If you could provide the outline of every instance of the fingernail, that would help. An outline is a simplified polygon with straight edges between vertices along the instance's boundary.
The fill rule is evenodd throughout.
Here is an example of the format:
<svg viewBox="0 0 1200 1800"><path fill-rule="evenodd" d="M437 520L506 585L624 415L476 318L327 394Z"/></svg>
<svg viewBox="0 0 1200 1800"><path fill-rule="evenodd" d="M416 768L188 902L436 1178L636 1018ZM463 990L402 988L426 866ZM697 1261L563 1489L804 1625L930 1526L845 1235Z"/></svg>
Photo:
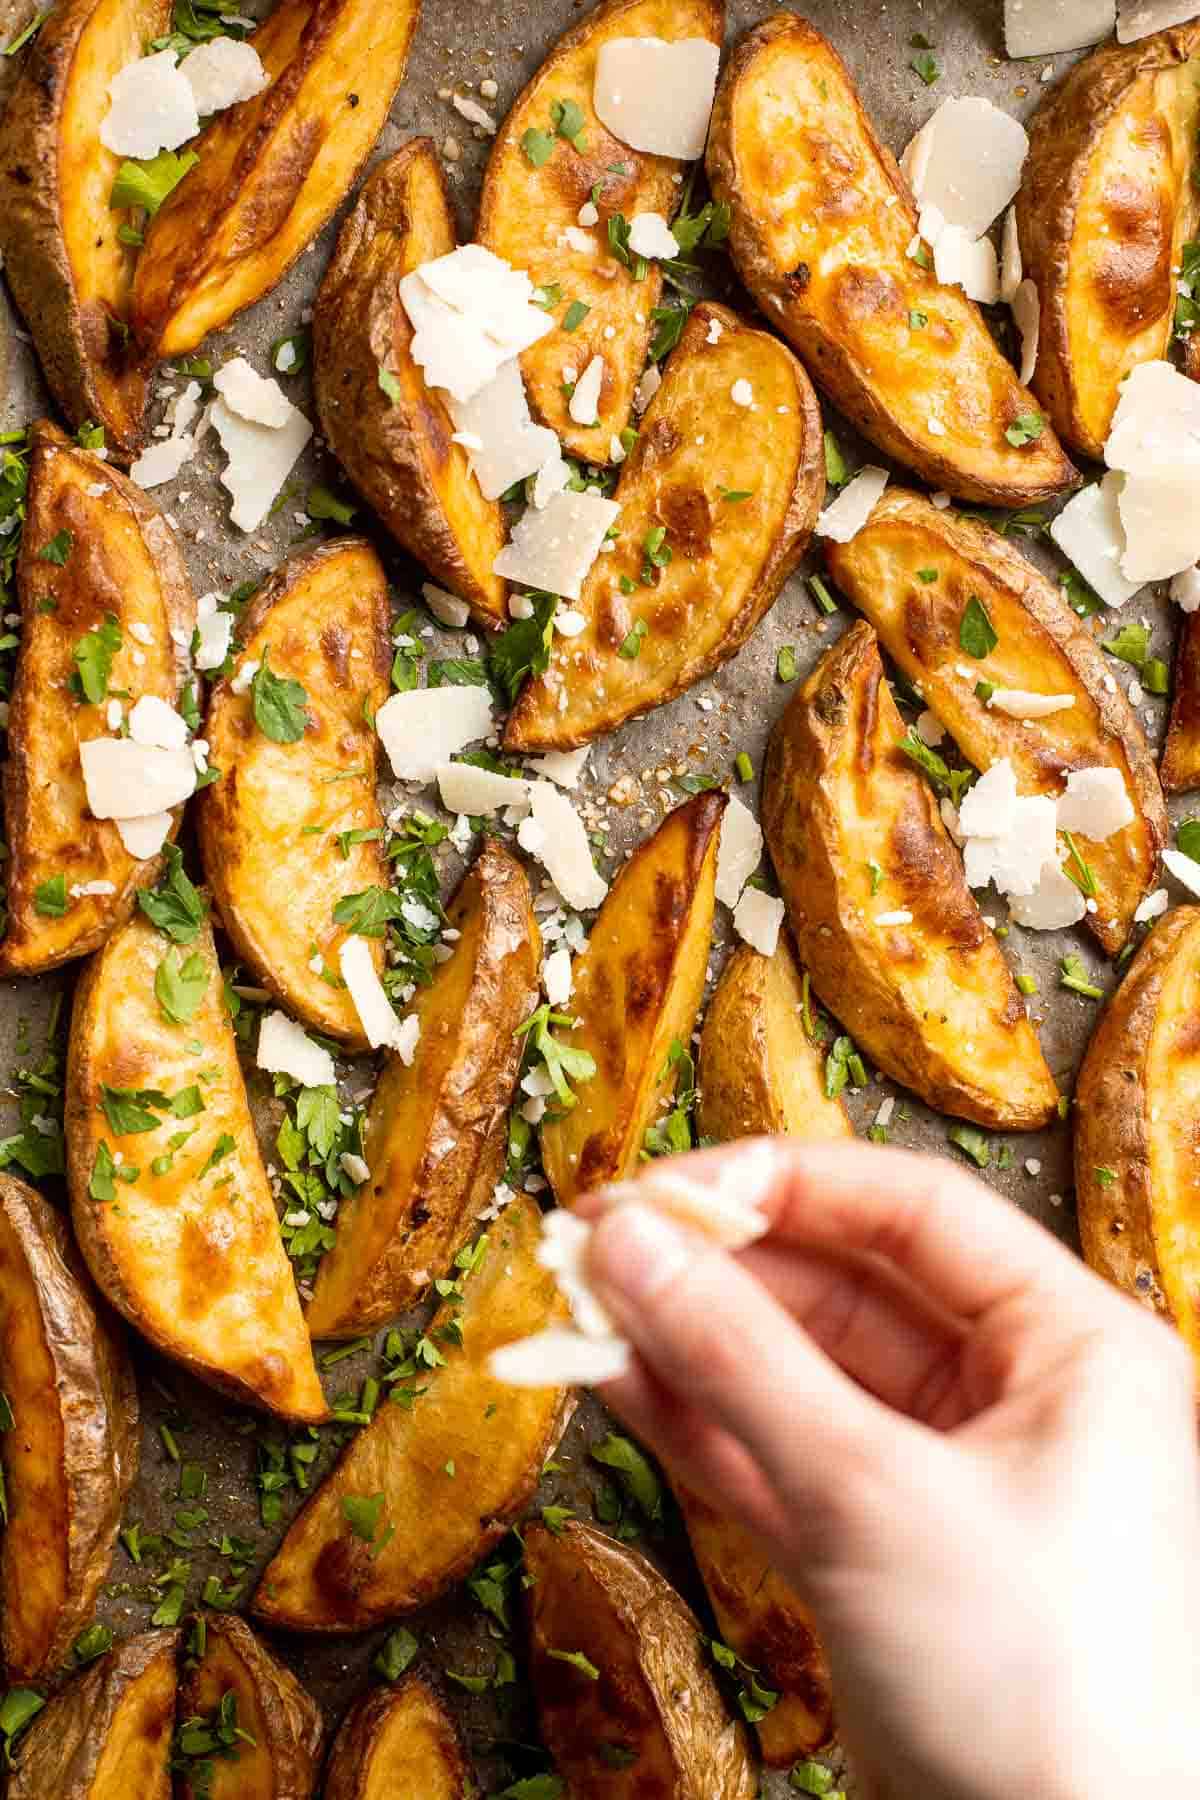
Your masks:
<svg viewBox="0 0 1200 1800"><path fill-rule="evenodd" d="M668 1218L636 1202L628 1202L605 1213L595 1224L587 1256L588 1273L605 1295L629 1307L645 1303L675 1279L694 1258L698 1247L696 1239Z"/></svg>

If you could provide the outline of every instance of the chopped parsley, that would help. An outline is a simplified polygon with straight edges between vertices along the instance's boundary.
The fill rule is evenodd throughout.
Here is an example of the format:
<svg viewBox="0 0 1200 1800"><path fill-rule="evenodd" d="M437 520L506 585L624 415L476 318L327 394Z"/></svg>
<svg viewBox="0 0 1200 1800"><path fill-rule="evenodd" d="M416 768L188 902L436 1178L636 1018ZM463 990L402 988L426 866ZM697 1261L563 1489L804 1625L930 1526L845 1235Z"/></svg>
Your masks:
<svg viewBox="0 0 1200 1800"><path fill-rule="evenodd" d="M978 596L973 595L968 598L960 623L959 640L961 649L976 659L984 659L996 648L999 639L986 608Z"/></svg>
<svg viewBox="0 0 1200 1800"><path fill-rule="evenodd" d="M302 684L291 678L277 676L269 667L269 646L264 646L261 662L252 679L251 690L253 713L258 729L271 741L283 744L294 744L303 737L307 722L307 696Z"/></svg>
<svg viewBox="0 0 1200 1800"><path fill-rule="evenodd" d="M126 159L121 162L110 194L109 204L112 209L141 208L153 217L175 188L198 162L200 157L193 151L186 149L180 152L162 150L154 158L143 160Z"/></svg>
<svg viewBox="0 0 1200 1800"><path fill-rule="evenodd" d="M1029 412L1018 416L1007 428L1005 434L1007 440L1012 446L1020 448L1037 441L1043 434L1047 422L1044 416L1037 412Z"/></svg>
<svg viewBox="0 0 1200 1800"><path fill-rule="evenodd" d="M113 660L122 645L122 634L117 616L107 612L102 623L86 632L75 644L73 654L76 667L75 681L83 698L94 705L106 697Z"/></svg>

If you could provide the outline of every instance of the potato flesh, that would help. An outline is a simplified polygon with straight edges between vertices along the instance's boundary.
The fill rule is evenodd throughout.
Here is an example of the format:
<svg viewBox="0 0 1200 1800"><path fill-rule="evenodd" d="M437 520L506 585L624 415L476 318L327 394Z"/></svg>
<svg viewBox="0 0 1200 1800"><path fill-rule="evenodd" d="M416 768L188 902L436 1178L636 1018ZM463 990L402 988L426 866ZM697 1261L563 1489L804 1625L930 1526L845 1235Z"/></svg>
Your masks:
<svg viewBox="0 0 1200 1800"><path fill-rule="evenodd" d="M161 1651L127 1690L113 1718L91 1789L94 1800L125 1800L133 1795L139 1800L169 1800L170 1791L167 1764L175 1713L176 1673L175 1648L173 1644Z"/></svg>
<svg viewBox="0 0 1200 1800"><path fill-rule="evenodd" d="M394 1689L375 1689L352 1711L338 1736L326 1772L325 1800L393 1800L402 1795L412 1800L465 1800L471 1790L470 1777L452 1717L434 1690L418 1677L408 1676Z"/></svg>
<svg viewBox="0 0 1200 1800"><path fill-rule="evenodd" d="M177 1631L153 1630L119 1643L51 1698L23 1738L8 1784L7 1800L119 1800L171 1800L168 1760L175 1715Z"/></svg>
<svg viewBox="0 0 1200 1800"><path fill-rule="evenodd" d="M1179 624L1180 636L1175 666L1170 720L1160 768L1163 787L1169 793L1187 792L1200 786L1200 613L1183 617Z"/></svg>
<svg viewBox="0 0 1200 1800"><path fill-rule="evenodd" d="M315 1790L316 1754L323 1730L319 1708L241 1619L208 1617L207 1624L204 1655L185 1677L179 1699L180 1716L211 1718L227 1694L236 1696L237 1725L253 1742L239 1740L234 1758L213 1757L211 1785L203 1800L308 1800ZM186 1800L201 1800L187 1773L181 1784Z"/></svg>

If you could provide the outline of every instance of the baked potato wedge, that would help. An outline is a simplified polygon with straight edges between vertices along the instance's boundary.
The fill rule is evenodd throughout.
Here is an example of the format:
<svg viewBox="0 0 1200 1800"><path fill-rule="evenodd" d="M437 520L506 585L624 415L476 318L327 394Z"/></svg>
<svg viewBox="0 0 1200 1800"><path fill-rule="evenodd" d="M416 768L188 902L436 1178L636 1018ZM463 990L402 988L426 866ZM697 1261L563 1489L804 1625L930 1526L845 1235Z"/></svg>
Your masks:
<svg viewBox="0 0 1200 1800"><path fill-rule="evenodd" d="M712 931L717 853L726 796L715 791L698 794L673 811L622 867L596 919L586 947L575 961L572 1006L576 1024L556 1034L563 1043L594 1058L596 1074L578 1087L574 1106L542 1122L541 1141L544 1169L561 1206L590 1189L628 1176L638 1165L647 1132L676 1089L677 1070L669 1055L675 1041L687 1047L701 1003Z"/></svg>
<svg viewBox="0 0 1200 1800"><path fill-rule="evenodd" d="M1007 540L980 522L937 508L916 493L890 488L865 526L848 545L827 545L828 566L836 583L875 628L889 656L915 685L969 762L982 772L998 759L1010 758L1021 794L1059 794L1072 770L1109 766L1120 770L1136 815L1131 825L1101 843L1081 836L1077 839L1095 878L1097 908L1086 923L1109 954L1116 955L1126 940L1136 907L1153 879L1166 833L1165 808L1158 776L1140 724L1111 676L1100 648L1052 581L1044 576ZM975 687L982 676L995 688L1074 697L1074 706L1040 719L1019 721L980 698ZM965 610L972 597L984 607L998 642L983 659L965 655L960 641Z"/></svg>
<svg viewBox="0 0 1200 1800"><path fill-rule="evenodd" d="M362 538L341 537L292 554L251 600L239 625L233 670L212 688L204 728L212 764L222 776L202 791L197 802L199 843L207 881L234 950L285 1009L310 1028L359 1050L368 1047L350 994L313 971L315 957L336 978L346 929L334 922L333 909L344 896L389 883L382 847L383 820L376 797L379 739L369 721L390 693L390 612L386 576L374 549ZM245 665L265 662L275 676L302 684L306 716L302 737L293 743L272 738L256 724L255 690L245 685ZM385 946L382 938L367 940L376 969L382 973Z"/></svg>
<svg viewBox="0 0 1200 1800"><path fill-rule="evenodd" d="M1057 1114L1058 1092L1006 962L968 887L961 857L945 829L933 791L899 746L905 731L884 677L875 631L859 621L823 658L785 711L771 737L763 776L762 823L799 952L821 1000L880 1068L936 1109L997 1130L1039 1129Z"/></svg>
<svg viewBox="0 0 1200 1800"><path fill-rule="evenodd" d="M754 1135L790 1135L813 1140L834 1140L854 1135L843 1100L826 1096L825 1054L808 1036L803 1021L805 999L801 973L786 934L781 934L775 953L768 958L744 943L728 959L706 1011L700 1042L698 1122L701 1135L721 1142Z"/></svg>
<svg viewBox="0 0 1200 1800"><path fill-rule="evenodd" d="M43 1680L60 1666L90 1618L114 1548L124 1500L137 1471L139 1450L137 1389L121 1335L92 1289L62 1216L31 1187L0 1172L0 1389L7 1402L8 1428L0 1432L0 1511L7 1522L0 1538L0 1654L10 1682Z"/></svg>
<svg viewBox="0 0 1200 1800"><path fill-rule="evenodd" d="M1030 124L1030 148L1017 201L1017 221L1025 273L1038 284L1041 333L1033 387L1063 441L1084 455L1101 460L1124 378L1138 365L1166 356L1174 330L1177 271L1184 242L1194 235L1198 199L1192 176L1200 103L1196 69L1188 61L1200 55L1200 23L1164 30L1129 44L1108 43L1084 58L1047 94Z"/></svg>
<svg viewBox="0 0 1200 1800"><path fill-rule="evenodd" d="M250 39L271 81L261 93L218 114L192 143L199 161L149 222L134 281L130 320L146 362L186 353L272 289L325 225L348 193L382 129L402 79L421 0L396 0L382 8L372 0L280 0Z"/></svg>
<svg viewBox="0 0 1200 1800"><path fill-rule="evenodd" d="M646 211L670 216L679 202L680 161L637 151L610 134L594 111L593 90L599 49L608 40L644 36L672 40L702 38L720 45L724 30L724 0L602 0L563 35L517 99L495 138L483 184L477 226L477 240L529 276L535 286L560 290L554 309L561 327L572 302L590 309L575 329L552 331L520 356L532 416L559 434L564 453L596 466L610 463L612 441L630 422L635 388L642 374L653 332L652 310L659 304L663 282L657 263L650 263L641 281L611 253L608 222L619 215L627 221ZM604 372L594 426L573 421L564 389L564 363L582 374L595 355L603 358ZM536 166L522 145L527 133L553 131L551 107L565 102L577 107L583 120L574 139L556 133L548 157ZM594 197L599 216L586 249L579 241L578 211Z"/></svg>
<svg viewBox="0 0 1200 1800"><path fill-rule="evenodd" d="M471 1769L455 1721L437 1692L419 1676L410 1673L394 1686L377 1688L363 1697L348 1713L335 1739L326 1770L323 1800L423 1800L467 1800L475 1791Z"/></svg>
<svg viewBox="0 0 1200 1800"><path fill-rule="evenodd" d="M399 296L400 282L418 266L454 251L458 242L449 190L432 140L416 137L371 172L342 228L334 255L319 290L313 320L313 388L324 436L350 479L394 537L427 569L434 582L467 602L478 624L493 631L507 625L506 584L491 569L508 536L500 504L485 498L462 445L453 441L456 428L441 391L428 387L410 352L413 330ZM381 369L394 378L392 396L380 386Z"/></svg>
<svg viewBox="0 0 1200 1800"><path fill-rule="evenodd" d="M324 1728L320 1709L286 1666L278 1660L241 1617L228 1613L203 1613L198 1620L203 1648L193 1663L185 1669L179 1688L179 1713L184 1729L193 1721L206 1724L223 1711L242 1733L229 1754L180 1758L179 1800L309 1800L316 1790Z"/></svg>
<svg viewBox="0 0 1200 1800"><path fill-rule="evenodd" d="M115 1645L100 1660L49 1701L22 1738L7 1789L7 1800L135 1800L171 1800L171 1780L168 1766L175 1718L177 1630L152 1630Z"/></svg>
<svg viewBox="0 0 1200 1800"><path fill-rule="evenodd" d="M524 1044L517 1031L539 1003L540 940L528 880L518 861L495 839L489 838L449 907L449 925L460 934L448 961L438 967L431 985L418 990L411 1009L420 1021L420 1036L411 1066L391 1053L372 1098L364 1133L364 1158L372 1172L368 1181L341 1204L336 1243L321 1261L306 1317L313 1338L354 1338L410 1308L448 1266L492 1196L507 1154L506 1118L519 1072Z"/></svg>
<svg viewBox="0 0 1200 1800"><path fill-rule="evenodd" d="M702 301L692 312L622 470L614 498L621 508L615 549L594 562L577 607L588 621L578 636L554 636L547 672L527 682L506 724L505 747L524 752L577 747L676 697L735 654L765 614L806 549L826 488L821 414L810 383L797 359L773 336L748 326L727 308ZM753 409L730 399L737 382L749 382L756 400ZM646 548L649 533L661 533L653 562Z"/></svg>
<svg viewBox="0 0 1200 1800"><path fill-rule="evenodd" d="M128 853L114 821L96 819L88 809L79 744L109 734L106 693L154 695L176 706L191 669L189 647L195 623L195 600L180 551L165 518L141 490L94 453L81 449L44 419L31 427L26 516L16 572L23 628L9 715L8 750L2 778L8 860L8 924L0 949L0 976L32 975L94 950L133 910L138 889L158 880L161 857L140 861ZM88 699L76 650L100 630L112 649L107 675L93 667L88 675L97 703Z"/></svg>
<svg viewBox="0 0 1200 1800"><path fill-rule="evenodd" d="M842 59L810 23L790 12L774 14L752 30L733 54L718 85L706 161L713 195L730 207L729 247L740 276L770 322L794 345L817 383L871 441L937 488L985 504L1017 509L1072 487L1076 473L1049 426L1033 441L1014 446L1005 435L1018 419L1037 411L1036 403L994 342L977 306L906 254L917 230L917 211L905 180L869 120ZM928 321L921 329L909 324L915 314Z"/></svg>
<svg viewBox="0 0 1200 1800"><path fill-rule="evenodd" d="M46 13L0 121L0 249L10 290L29 328L50 390L74 428L92 420L104 426L108 449L126 463L136 454L142 434L147 375L128 354L128 322L136 251L119 238L120 227L129 223L128 210L110 208L110 196L121 160L100 142L99 127L108 107L108 85L124 66L142 56L145 43L170 31L172 0L62 0Z"/></svg>
<svg viewBox="0 0 1200 1800"><path fill-rule="evenodd" d="M673 1800L752 1800L759 1790L743 1727L729 1716L704 1653L700 1622L648 1558L589 1526L569 1520L558 1535L539 1524L526 1533L525 1569L533 1584L527 1590L532 1681L545 1742L573 1800L634 1800L635 1795L670 1794Z"/></svg>
<svg viewBox="0 0 1200 1800"><path fill-rule="evenodd" d="M252 1597L252 1612L266 1624L283 1629L313 1632L359 1631L424 1605L466 1574L524 1511L573 1408L569 1393L561 1388L516 1389L490 1374L492 1351L568 1318L555 1281L535 1260L541 1218L535 1201L521 1194L490 1227L480 1266L465 1276L461 1301L439 1309L426 1340L442 1349L446 1363L419 1377L394 1403L381 1403L371 1422L353 1439L333 1472L296 1518Z"/></svg>
<svg viewBox="0 0 1200 1800"><path fill-rule="evenodd" d="M1159 767L1161 784L1167 795L1190 791L1200 786L1200 614L1185 615L1180 621L1173 679L1171 712Z"/></svg>
<svg viewBox="0 0 1200 1800"><path fill-rule="evenodd" d="M65 1104L68 1175L76 1236L94 1278L105 1296L154 1346L236 1400L309 1424L328 1416L252 1122L210 928L200 925L187 953L199 961L204 991L186 1024L173 1024L156 998L156 978L163 960L180 952L141 915L119 929L85 969L76 990L69 1045Z"/></svg>

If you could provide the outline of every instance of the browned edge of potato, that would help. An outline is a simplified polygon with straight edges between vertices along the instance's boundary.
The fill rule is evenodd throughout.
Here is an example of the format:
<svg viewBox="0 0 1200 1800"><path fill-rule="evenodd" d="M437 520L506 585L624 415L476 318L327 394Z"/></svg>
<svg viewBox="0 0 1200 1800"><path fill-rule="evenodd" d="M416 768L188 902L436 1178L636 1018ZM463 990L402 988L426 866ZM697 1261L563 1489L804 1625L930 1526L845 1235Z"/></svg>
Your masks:
<svg viewBox="0 0 1200 1800"><path fill-rule="evenodd" d="M1200 786L1200 612L1181 618L1173 675L1171 710L1159 768L1161 783L1166 793L1173 794L1191 791Z"/></svg>
<svg viewBox="0 0 1200 1800"><path fill-rule="evenodd" d="M204 1800L309 1800L316 1791L324 1726L320 1708L291 1672L242 1619L234 1614L207 1612L198 1616L203 1629L203 1650L185 1666L179 1685L179 1719L210 1721L228 1695L234 1695L237 1727L247 1738L238 1740L233 1757L219 1755L203 1761L211 1768L211 1785L202 1790ZM194 1763L185 1763L179 1779L180 1800L201 1800L201 1790L193 1778Z"/></svg>
<svg viewBox="0 0 1200 1800"><path fill-rule="evenodd" d="M1060 794L1071 771L1108 765L1121 771L1135 814L1134 822L1103 842L1076 838L1096 881L1096 911L1087 913L1087 925L1110 956L1119 952L1128 935L1136 908L1155 877L1168 823L1160 783L1144 733L1088 627L1068 606L1060 589L1005 539L982 522L936 508L919 494L893 487L881 498L865 527L847 545L826 545L833 580L875 628L887 653L913 684L971 764L982 772L1005 756L1011 760L1020 793ZM1019 721L988 705L975 690L984 678L991 686L1074 697L1075 706L1039 720ZM999 642L983 659L965 654L959 641L963 614L971 597L983 604Z"/></svg>
<svg viewBox="0 0 1200 1800"><path fill-rule="evenodd" d="M67 685L77 673L75 650L87 633L115 619L122 641L112 658L108 689L157 697L177 707L191 671L190 644L196 616L195 598L181 553L165 517L142 491L101 458L75 445L46 419L31 426L26 514L16 576L22 623L2 781L7 844L8 925L0 947L0 976L32 975L95 950L133 910L138 890L158 880L162 857L138 861L126 851L114 821L96 819L88 808L78 745L110 734L105 699L94 705ZM65 910L39 903L38 890L63 877ZM72 888L98 882L111 884L112 893L72 894ZM65 562L48 559L44 553L50 545L65 549ZM149 635L144 644L132 636L133 626Z"/></svg>
<svg viewBox="0 0 1200 1800"><path fill-rule="evenodd" d="M325 1772L323 1800L418 1800L467 1800L475 1791L470 1762L456 1723L438 1692L422 1677L410 1672L394 1685L372 1689L354 1705L339 1728Z"/></svg>
<svg viewBox="0 0 1200 1800"><path fill-rule="evenodd" d="M575 748L680 695L735 654L770 608L807 546L826 488L821 413L806 373L786 346L717 304L701 301L692 312L621 471L614 498L621 508L612 552L598 557L583 586L579 607L587 622L582 633L553 639L548 670L527 683L507 721L505 747L523 751ZM661 531L670 562L658 568L647 560L645 545L651 531ZM755 398L750 406L730 398L738 382L748 382ZM632 657L627 652L634 631L643 634Z"/></svg>
<svg viewBox="0 0 1200 1800"><path fill-rule="evenodd" d="M717 855L726 795L717 791L697 794L673 811L622 867L596 918L585 950L576 958L570 1010L577 1023L558 1032L560 1040L592 1056L597 1072L577 1086L575 1105L542 1121L541 1141L544 1169L560 1205L567 1205L590 1188L627 1177L639 1164L646 1133L675 1089L678 1071L668 1062L673 1041L688 1046L702 998L711 939Z"/></svg>
<svg viewBox="0 0 1200 1800"><path fill-rule="evenodd" d="M519 1389L500 1382L489 1370L492 1351L568 1319L555 1279L535 1260L542 1227L534 1199L520 1194L489 1227L481 1266L463 1277L461 1301L447 1301L429 1326L429 1336L445 1355L445 1364L419 1377L400 1402L383 1400L369 1425L355 1436L332 1473L299 1513L265 1572L251 1602L255 1616L280 1629L325 1633L360 1631L423 1606L464 1576L524 1512L572 1411L571 1394L563 1388ZM351 1524L344 1502L383 1496L373 1523ZM461 1347L446 1332L453 1322L462 1334Z"/></svg>
<svg viewBox="0 0 1200 1800"><path fill-rule="evenodd" d="M506 583L491 570L508 536L500 504L485 498L462 445L453 441L456 427L441 391L428 387L411 354L412 329L400 297L400 281L423 264L454 251L457 241L450 191L432 139L414 138L371 172L343 226L317 296L313 320L313 384L322 431L347 475L397 541L425 567L434 582L467 602L478 625L496 631L508 624ZM383 392L381 371L392 377L393 394Z"/></svg>
<svg viewBox="0 0 1200 1800"><path fill-rule="evenodd" d="M238 625L232 669L211 691L204 727L211 762L222 774L198 796L198 834L205 875L234 950L268 991L305 1026L359 1050L368 1048L355 1005L340 976L339 953L348 929L333 920L334 906L346 896L389 883L382 843L383 821L376 795L380 743L370 720L390 694L390 611L386 575L375 551L364 538L340 537L292 553L253 598ZM299 681L306 695L304 734L296 743L275 742L256 726L252 688L238 689L240 670L265 660L276 677ZM386 943L382 938L366 940L377 972L382 973ZM337 841L346 832L375 832L373 839Z"/></svg>
<svg viewBox="0 0 1200 1800"><path fill-rule="evenodd" d="M174 1725L179 1634L175 1629L151 1630L119 1643L50 1700L21 1739L7 1789L7 1800L171 1800L171 1780L168 1764Z"/></svg>
<svg viewBox="0 0 1200 1800"><path fill-rule="evenodd" d="M714 197L730 207L729 247L738 273L770 322L796 347L813 377L865 436L935 487L984 504L1023 508L1074 486L1077 474L1048 425L1034 441L1015 446L1005 435L1017 420L1039 409L994 341L980 312L960 288L940 285L933 271L907 255L919 219L911 191L868 117L842 58L811 24L789 12L768 17L743 39L722 72L710 127L707 166Z"/></svg>

